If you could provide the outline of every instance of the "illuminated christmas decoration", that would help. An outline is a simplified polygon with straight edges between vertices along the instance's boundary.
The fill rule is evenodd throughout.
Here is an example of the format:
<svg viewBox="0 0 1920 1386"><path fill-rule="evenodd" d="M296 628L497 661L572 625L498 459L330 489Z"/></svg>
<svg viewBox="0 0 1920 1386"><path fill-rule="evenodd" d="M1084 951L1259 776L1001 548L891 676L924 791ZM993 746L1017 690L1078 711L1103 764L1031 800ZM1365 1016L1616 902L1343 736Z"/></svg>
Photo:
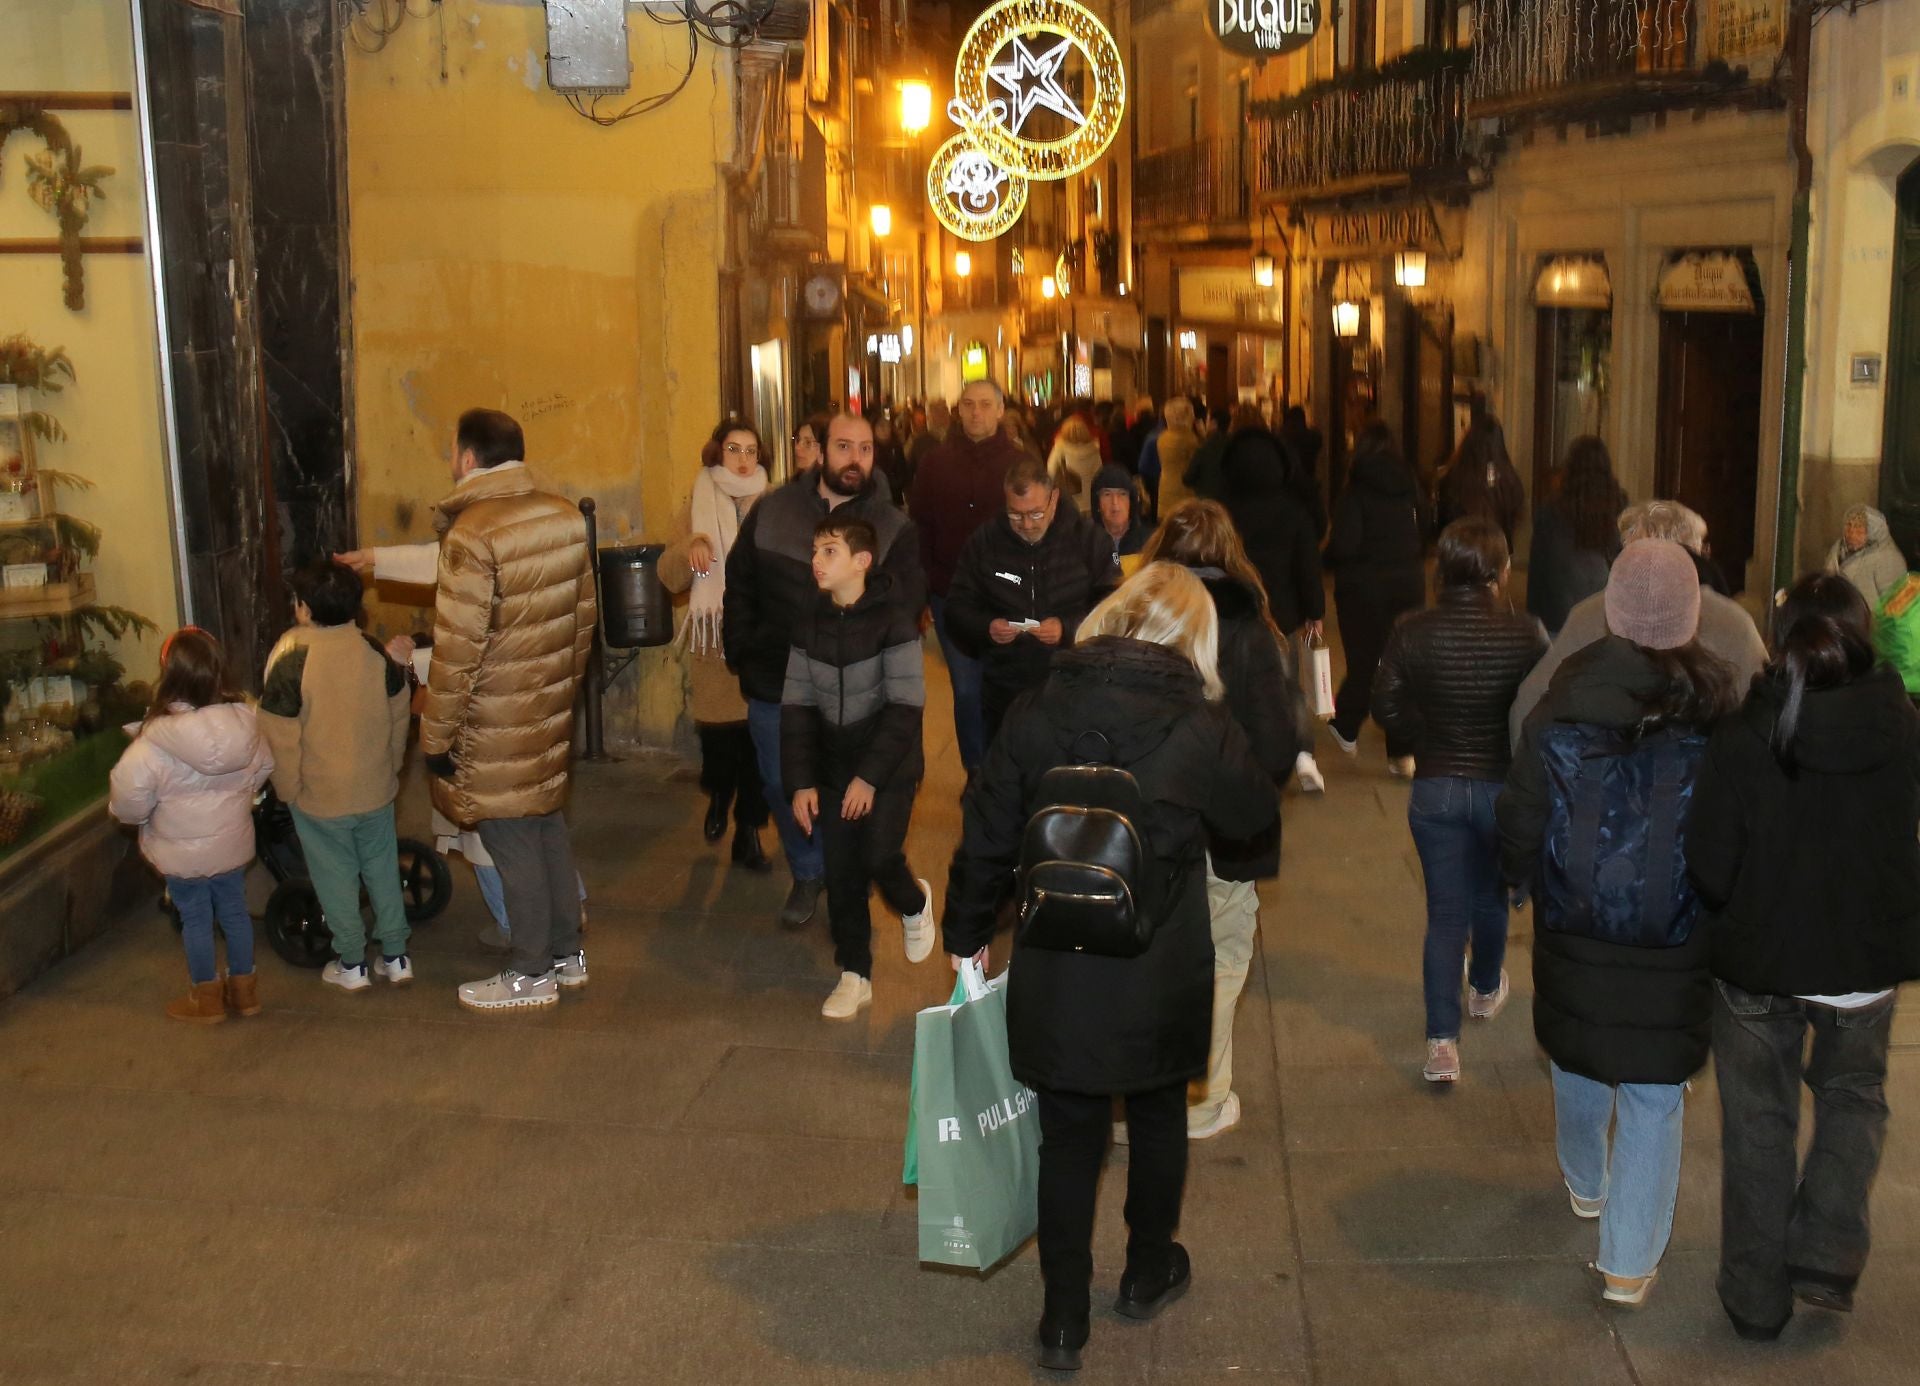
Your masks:
<svg viewBox="0 0 1920 1386"><path fill-rule="evenodd" d="M1110 33L1091 12L1073 0L1000 0L981 14L963 39L955 65L955 101L949 109L977 145L1011 175L1047 180L1064 178L1091 165L1108 147L1118 130L1125 102L1125 75L1120 52ZM1067 94L1060 74L1073 48L1078 50L1083 62L1088 101L1084 109ZM1029 139L1023 132L1035 108L1049 110L1070 128L1058 139ZM1012 106L989 94L989 82L1011 94Z"/></svg>
<svg viewBox="0 0 1920 1386"><path fill-rule="evenodd" d="M1029 190L1028 181L1001 168L964 133L948 139L935 154L927 173L927 196L938 221L957 236L974 241L989 241L1012 227L1026 207Z"/></svg>

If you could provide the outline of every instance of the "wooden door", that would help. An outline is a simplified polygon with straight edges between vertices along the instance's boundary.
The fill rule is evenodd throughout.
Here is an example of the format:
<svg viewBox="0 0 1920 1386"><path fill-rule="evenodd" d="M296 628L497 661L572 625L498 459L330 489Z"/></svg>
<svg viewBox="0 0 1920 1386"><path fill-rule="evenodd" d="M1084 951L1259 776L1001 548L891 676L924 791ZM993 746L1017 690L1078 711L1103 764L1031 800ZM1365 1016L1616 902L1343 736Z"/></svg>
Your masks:
<svg viewBox="0 0 1920 1386"><path fill-rule="evenodd" d="M1231 347L1228 341L1210 340L1207 347L1207 404L1210 409L1232 410L1238 400L1232 364Z"/></svg>
<svg viewBox="0 0 1920 1386"><path fill-rule="evenodd" d="M1734 592L1743 590L1746 566L1753 553L1759 453L1764 320L1760 313L1662 312L1655 491L1659 497L1680 500L1706 519L1712 555Z"/></svg>
<svg viewBox="0 0 1920 1386"><path fill-rule="evenodd" d="M1886 393L1879 500L1903 554L1920 555L1920 161L1915 161L1899 179L1891 293L1890 329L1884 372Z"/></svg>

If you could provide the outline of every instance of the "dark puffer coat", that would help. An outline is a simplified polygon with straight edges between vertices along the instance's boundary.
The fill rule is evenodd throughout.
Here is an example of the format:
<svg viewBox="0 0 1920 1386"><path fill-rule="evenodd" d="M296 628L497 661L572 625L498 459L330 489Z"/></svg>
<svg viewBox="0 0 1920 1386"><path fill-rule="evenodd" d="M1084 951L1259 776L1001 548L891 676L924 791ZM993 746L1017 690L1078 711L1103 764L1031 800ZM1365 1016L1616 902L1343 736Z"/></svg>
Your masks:
<svg viewBox="0 0 1920 1386"><path fill-rule="evenodd" d="M1073 744L1089 729L1105 736L1114 762L1133 772L1150 807L1144 835L1172 885L1166 914L1145 954L1129 960L1015 946L1008 990L1008 1027L1013 1073L1030 1086L1090 1094L1143 1092L1198 1077L1206 1068L1211 1022L1213 959L1203 860L1208 830L1249 837L1269 826L1277 811L1272 778L1256 761L1244 735L1225 704L1205 702L1199 676L1181 655L1158 645L1103 636L1059 653L1044 685L1017 700L964 798L963 838L950 869L943 933L948 952L966 957L985 945L993 933L997 906L1012 885L1025 825L1037 806L1037 783L1048 769L1074 763Z"/></svg>
<svg viewBox="0 0 1920 1386"><path fill-rule="evenodd" d="M1519 685L1548 648L1545 632L1535 619L1514 614L1503 600L1485 587L1444 587L1434 608L1405 615L1396 623L1374 680L1371 712L1392 737L1414 747L1417 777L1504 781L1510 764L1508 714Z"/></svg>
<svg viewBox="0 0 1920 1386"><path fill-rule="evenodd" d="M1216 568L1194 569L1213 600L1219 624L1218 671L1225 690L1227 706L1246 735L1257 763L1270 775L1277 792L1289 780L1302 745L1290 696L1299 687L1271 628L1260 618L1257 596L1242 583ZM1236 882L1272 879L1278 874L1281 855L1281 821L1277 813L1270 827L1246 838L1212 831L1208 836L1214 876Z"/></svg>
<svg viewBox="0 0 1920 1386"><path fill-rule="evenodd" d="M1324 619L1325 602L1316 523L1288 486L1292 462L1279 440L1264 429L1246 429L1232 437L1221 462L1226 490L1225 506L1265 587L1274 621L1282 632L1295 632L1305 621Z"/></svg>
<svg viewBox="0 0 1920 1386"><path fill-rule="evenodd" d="M819 468L811 469L763 495L742 523L727 560L723 620L725 663L738 674L745 698L777 704L782 700L790 648L819 595L812 573L813 530L829 513L868 521L878 536L873 569L891 576L891 599L915 618L927 602L918 534L878 481L831 510L819 491Z"/></svg>
<svg viewBox="0 0 1920 1386"><path fill-rule="evenodd" d="M1038 543L1029 543L1014 532L1003 510L976 530L961 551L947 599L947 621L957 643L983 661L983 681L1011 691L1039 685L1055 649L1028 632L1019 633L1011 643L999 646L990 639L991 621L1058 618L1063 624L1062 646L1071 642L1077 628L1106 586L1112 562L1112 540L1064 497L1057 497L1055 517Z"/></svg>
<svg viewBox="0 0 1920 1386"><path fill-rule="evenodd" d="M1711 929L1713 974L1753 994L1832 995L1883 990L1920 976L1920 724L1898 675L1883 666L1851 684L1806 692L1795 742L1796 772L1783 770L1770 744L1788 689L1775 677L1759 681L1741 710L1716 728L1697 787L1687 846L1690 873L1713 914Z"/></svg>
<svg viewBox="0 0 1920 1386"><path fill-rule="evenodd" d="M1540 892L1536 891L1534 1028L1538 1043L1561 1068L1604 1083L1679 1084L1703 1067L1709 1050L1709 929L1697 927L1686 944L1673 948L1638 948L1560 932L1541 913ZM1528 719L1496 810L1504 873L1510 882L1533 882L1539 873L1549 806L1545 772L1537 742L1542 725L1565 721L1618 730L1639 725L1645 705L1665 688L1665 674L1629 642L1611 635L1570 657L1556 675L1544 699Z"/></svg>
<svg viewBox="0 0 1920 1386"><path fill-rule="evenodd" d="M1411 470L1395 452L1377 449L1355 457L1346 488L1334 510L1331 533L1325 551L1325 566L1335 572L1334 598L1341 608L1343 633L1351 623L1364 636L1376 629L1382 643L1396 616L1425 602L1424 546L1432 527L1432 514Z"/></svg>
<svg viewBox="0 0 1920 1386"><path fill-rule="evenodd" d="M925 695L923 657L917 618L892 599L890 576L873 573L859 601L842 608L824 591L794 637L783 693L781 731L782 784L786 793L823 787L839 792L856 776L876 788L911 787L923 776L922 726Z"/></svg>

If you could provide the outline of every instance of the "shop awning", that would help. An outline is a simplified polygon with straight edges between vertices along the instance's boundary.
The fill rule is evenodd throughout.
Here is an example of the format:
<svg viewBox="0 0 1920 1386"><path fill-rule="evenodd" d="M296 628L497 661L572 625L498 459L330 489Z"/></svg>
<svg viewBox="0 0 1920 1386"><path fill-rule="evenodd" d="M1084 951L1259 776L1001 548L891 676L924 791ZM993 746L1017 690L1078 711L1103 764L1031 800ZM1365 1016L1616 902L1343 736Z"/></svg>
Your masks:
<svg viewBox="0 0 1920 1386"><path fill-rule="evenodd" d="M1690 253L1667 265L1661 273L1657 298L1658 305L1663 311L1700 312L1754 313L1755 304L1744 266L1737 254L1724 251Z"/></svg>
<svg viewBox="0 0 1920 1386"><path fill-rule="evenodd" d="M1612 301L1610 277L1604 260L1595 256L1556 256L1542 268L1535 285L1535 301L1538 306L1577 309L1609 309Z"/></svg>

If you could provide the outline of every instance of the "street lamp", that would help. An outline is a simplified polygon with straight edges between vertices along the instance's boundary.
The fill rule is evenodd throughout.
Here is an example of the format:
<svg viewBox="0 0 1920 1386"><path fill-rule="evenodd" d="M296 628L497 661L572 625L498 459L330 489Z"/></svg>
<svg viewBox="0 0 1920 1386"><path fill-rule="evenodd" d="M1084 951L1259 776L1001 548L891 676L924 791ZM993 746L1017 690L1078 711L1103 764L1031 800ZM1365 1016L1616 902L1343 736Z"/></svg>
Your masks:
<svg viewBox="0 0 1920 1386"><path fill-rule="evenodd" d="M971 258L969 253L965 251L960 251L955 253L954 262L954 272L957 278L965 279L971 275Z"/></svg>
<svg viewBox="0 0 1920 1386"><path fill-rule="evenodd" d="M1342 299L1333 305L1332 313L1335 336L1341 339L1351 339L1359 336L1360 308L1357 302Z"/></svg>
<svg viewBox="0 0 1920 1386"><path fill-rule="evenodd" d="M1394 277L1396 286L1414 288L1424 287L1427 281L1427 256L1423 250L1407 249L1395 253Z"/></svg>
<svg viewBox="0 0 1920 1386"><path fill-rule="evenodd" d="M907 80L900 83L902 129L908 136L917 136L927 128L931 122L933 100L931 87L925 81Z"/></svg>
<svg viewBox="0 0 1920 1386"><path fill-rule="evenodd" d="M1252 258L1252 275L1254 284L1261 288L1272 288L1275 281L1275 259L1263 246Z"/></svg>
<svg viewBox="0 0 1920 1386"><path fill-rule="evenodd" d="M1043 278L1041 282L1041 294L1043 299L1050 300L1055 299L1057 292L1057 286L1054 277L1049 275Z"/></svg>
<svg viewBox="0 0 1920 1386"><path fill-rule="evenodd" d="M884 238L891 233L892 225L891 210L889 205L877 202L870 207L870 225L874 236Z"/></svg>

